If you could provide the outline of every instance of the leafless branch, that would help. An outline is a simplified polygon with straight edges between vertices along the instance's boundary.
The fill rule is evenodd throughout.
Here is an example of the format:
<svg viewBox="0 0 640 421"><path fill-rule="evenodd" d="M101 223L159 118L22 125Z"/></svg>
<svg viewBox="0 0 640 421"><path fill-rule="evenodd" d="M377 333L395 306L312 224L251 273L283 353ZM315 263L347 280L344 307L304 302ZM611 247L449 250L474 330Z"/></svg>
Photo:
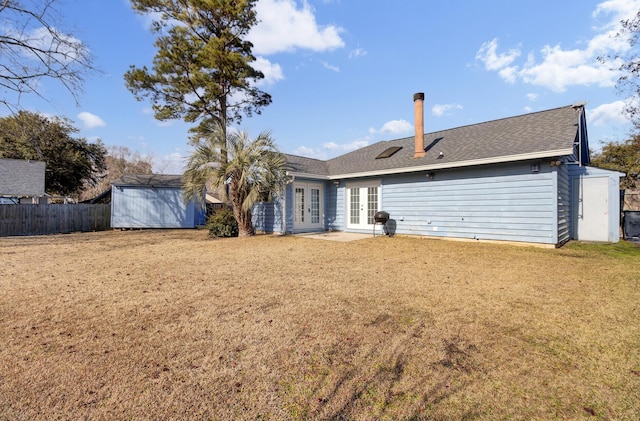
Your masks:
<svg viewBox="0 0 640 421"><path fill-rule="evenodd" d="M21 95L30 94L48 100L43 96L41 83L42 79L54 79L68 91L77 103L83 87L85 75L91 71L98 71L93 65L93 58L85 44L71 34L60 31L56 26L58 16L54 7L56 0L0 0L0 89L4 90L0 103L11 109L19 109Z"/></svg>

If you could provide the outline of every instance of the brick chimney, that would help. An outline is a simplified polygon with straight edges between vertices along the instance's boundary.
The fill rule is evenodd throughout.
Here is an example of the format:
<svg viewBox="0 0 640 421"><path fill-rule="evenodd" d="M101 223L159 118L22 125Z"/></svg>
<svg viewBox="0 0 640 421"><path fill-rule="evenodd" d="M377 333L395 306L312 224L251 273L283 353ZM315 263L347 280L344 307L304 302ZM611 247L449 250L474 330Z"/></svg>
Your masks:
<svg viewBox="0 0 640 421"><path fill-rule="evenodd" d="M414 158L425 157L424 142L424 93L415 93L413 97L414 101L414 115L415 137L415 147Z"/></svg>

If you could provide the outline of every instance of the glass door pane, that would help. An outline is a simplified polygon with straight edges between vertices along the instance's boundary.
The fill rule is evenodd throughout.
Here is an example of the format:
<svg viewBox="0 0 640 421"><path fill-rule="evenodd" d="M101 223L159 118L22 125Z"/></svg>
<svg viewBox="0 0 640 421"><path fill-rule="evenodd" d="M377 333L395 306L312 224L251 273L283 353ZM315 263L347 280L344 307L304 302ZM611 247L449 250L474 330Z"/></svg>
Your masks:
<svg viewBox="0 0 640 421"><path fill-rule="evenodd" d="M310 196L311 204L310 208L311 212L311 224L320 224L320 189L316 188L311 188L310 190L311 198Z"/></svg>
<svg viewBox="0 0 640 421"><path fill-rule="evenodd" d="M305 188L295 187L295 208L294 223L304 223L305 219Z"/></svg>
<svg viewBox="0 0 640 421"><path fill-rule="evenodd" d="M360 224L360 188L349 188L350 196L350 207L349 205L350 213L350 224Z"/></svg>
<svg viewBox="0 0 640 421"><path fill-rule="evenodd" d="M367 192L367 223L371 225L375 222L374 216L378 209L378 187L368 187Z"/></svg>

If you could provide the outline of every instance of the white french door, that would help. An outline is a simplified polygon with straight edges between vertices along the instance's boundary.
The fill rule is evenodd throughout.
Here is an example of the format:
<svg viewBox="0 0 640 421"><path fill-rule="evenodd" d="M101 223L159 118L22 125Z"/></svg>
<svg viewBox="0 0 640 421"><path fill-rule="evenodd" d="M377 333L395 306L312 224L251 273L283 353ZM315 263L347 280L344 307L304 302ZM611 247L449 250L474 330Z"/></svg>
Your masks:
<svg viewBox="0 0 640 421"><path fill-rule="evenodd" d="M374 224L374 215L379 209L380 200L379 195L380 188L378 183L371 183L369 184L363 184L347 185L346 192L346 196L347 209L346 216L347 228L356 229L370 229Z"/></svg>
<svg viewBox="0 0 640 421"><path fill-rule="evenodd" d="M315 229L322 229L324 226L323 221L324 217L323 196L323 185L320 183L304 183L296 182L293 184L294 194L294 230Z"/></svg>

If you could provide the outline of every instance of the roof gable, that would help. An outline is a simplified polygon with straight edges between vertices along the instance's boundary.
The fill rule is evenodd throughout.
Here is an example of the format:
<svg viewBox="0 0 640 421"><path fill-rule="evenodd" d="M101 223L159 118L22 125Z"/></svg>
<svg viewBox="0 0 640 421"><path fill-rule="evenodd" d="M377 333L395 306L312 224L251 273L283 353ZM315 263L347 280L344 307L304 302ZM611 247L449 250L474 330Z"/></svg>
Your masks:
<svg viewBox="0 0 640 421"><path fill-rule="evenodd" d="M285 154L289 171L297 174L301 174L321 176L328 176L329 174L328 166L326 161L305 157L295 155Z"/></svg>

